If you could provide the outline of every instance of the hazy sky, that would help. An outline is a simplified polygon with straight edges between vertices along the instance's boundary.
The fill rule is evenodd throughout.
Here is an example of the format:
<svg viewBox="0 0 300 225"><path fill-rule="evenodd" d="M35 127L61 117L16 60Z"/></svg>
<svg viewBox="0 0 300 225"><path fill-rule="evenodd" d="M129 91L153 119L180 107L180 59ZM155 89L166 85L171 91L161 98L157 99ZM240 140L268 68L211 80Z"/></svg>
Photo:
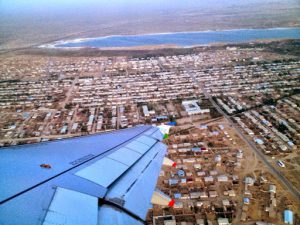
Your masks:
<svg viewBox="0 0 300 225"><path fill-rule="evenodd" d="M0 0L0 11L5 12L20 12L24 13L29 12L40 12L51 11L58 12L64 10L94 9L101 10L113 10L122 11L128 10L130 11L139 9L147 11L152 10L169 10L182 8L199 7L205 8L208 7L221 7L233 5L242 5L250 3L259 4L260 0ZM266 1L273 2L281 2L287 0L264 0L264 4Z"/></svg>
<svg viewBox="0 0 300 225"><path fill-rule="evenodd" d="M278 5L282 4L291 5L300 4L298 0L0 0L0 26L5 26L8 21L15 21L15 24L22 23L27 20L33 20L36 24L40 21L58 21L62 20L73 23L86 21L93 22L101 20L112 21L115 19L124 20L142 20L147 17L155 19L156 16L167 15L173 15L175 20L181 13L198 12L212 12L216 14L225 10L233 13L237 10L247 9L254 11L263 5L268 7L275 3Z"/></svg>

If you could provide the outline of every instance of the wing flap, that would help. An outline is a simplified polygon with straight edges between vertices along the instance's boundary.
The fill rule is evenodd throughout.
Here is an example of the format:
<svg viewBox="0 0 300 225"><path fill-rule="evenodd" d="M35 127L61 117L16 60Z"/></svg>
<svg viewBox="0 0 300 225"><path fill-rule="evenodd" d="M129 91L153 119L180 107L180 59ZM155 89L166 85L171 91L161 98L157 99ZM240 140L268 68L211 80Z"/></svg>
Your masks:
<svg viewBox="0 0 300 225"><path fill-rule="evenodd" d="M166 150L166 146L158 141L144 156L113 185L109 189L105 198L108 202L109 201L116 203L140 218L145 219L147 211L150 205L150 201L157 182L162 163Z"/></svg>
<svg viewBox="0 0 300 225"><path fill-rule="evenodd" d="M122 211L117 208L113 207L114 206L103 205L100 209L98 215L99 220L98 225L144 225L144 223L134 218Z"/></svg>
<svg viewBox="0 0 300 225"><path fill-rule="evenodd" d="M141 153L137 152L127 148L123 147L124 148L121 148L109 155L108 158L112 159L116 161L118 161L128 166L130 166L136 162L142 155Z"/></svg>
<svg viewBox="0 0 300 225"><path fill-rule="evenodd" d="M78 192L58 187L52 200L47 212L43 225L63 224L66 225L83 225L81 224L97 225L98 199L95 197Z"/></svg>
<svg viewBox="0 0 300 225"><path fill-rule="evenodd" d="M91 181L104 187L107 187L112 183L126 171L129 167L129 166L109 158L108 157L104 157L89 166L78 171L75 175L79 176L83 178Z"/></svg>

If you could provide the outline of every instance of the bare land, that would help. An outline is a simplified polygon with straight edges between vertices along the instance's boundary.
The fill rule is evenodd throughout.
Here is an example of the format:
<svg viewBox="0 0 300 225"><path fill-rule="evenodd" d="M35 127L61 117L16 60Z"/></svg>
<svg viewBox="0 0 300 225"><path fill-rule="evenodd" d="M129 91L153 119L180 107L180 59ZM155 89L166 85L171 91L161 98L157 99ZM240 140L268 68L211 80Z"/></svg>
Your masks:
<svg viewBox="0 0 300 225"><path fill-rule="evenodd" d="M168 32L219 30L249 28L295 27L300 26L300 19L299 15L300 7L299 2L290 0L288 1L282 1L280 4L267 2L262 2L258 5L244 3L242 7L239 4L225 7L218 5L210 9L196 8L184 9L173 11L157 11L149 13L138 12L126 16L122 15L118 15L110 16L109 13L101 12L82 12L82 14L71 14L69 13L64 16L43 15L43 19L34 14L28 16L16 15L14 16L2 14L0 22L0 50L16 49L29 47L64 39L95 37L111 35L142 34Z"/></svg>

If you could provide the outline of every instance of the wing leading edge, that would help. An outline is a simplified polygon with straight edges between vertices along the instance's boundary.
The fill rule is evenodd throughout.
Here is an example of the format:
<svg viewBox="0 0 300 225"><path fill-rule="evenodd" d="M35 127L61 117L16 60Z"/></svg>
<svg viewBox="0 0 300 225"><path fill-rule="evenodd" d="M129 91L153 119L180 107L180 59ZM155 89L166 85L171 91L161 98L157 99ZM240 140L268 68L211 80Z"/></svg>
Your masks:
<svg viewBox="0 0 300 225"><path fill-rule="evenodd" d="M30 174L30 170L24 168L25 173L17 175L14 179L10 178L8 184L1 182L3 188L7 188L14 183L18 185L16 192L1 196L0 211L0 224L11 225L15 224L24 225L38 224L45 225L59 224L72 225L126 225L143 224L148 210L151 206L150 202L152 197L167 148L161 141L163 136L158 128L149 126L139 126L137 127L101 135L95 135L80 151L76 150L76 145L71 149L62 148L67 145L65 140L47 144L47 149L51 148L51 144L56 146L61 143L62 154L69 161L62 171L55 168L61 168L56 163L61 163L63 159L55 160L56 156L60 158L59 153L55 156L48 150L51 168L34 168L34 173ZM30 148L21 146L16 149L7 148L1 151L2 157L0 162L15 159L18 168L22 168L22 159L18 159L18 150L23 155L26 150L30 156L28 160L33 157L33 164L40 165L34 161L39 159L39 154L43 154L43 160L46 156L43 150L44 144L33 144ZM2 168L0 163L0 169L6 170L0 174L1 180L10 173L14 176L14 168ZM26 182L27 177L35 174L37 173L36 183L32 182ZM71 160L69 156L73 151L76 152L77 161ZM81 141L86 142L85 137L81 137ZM92 157L83 157L86 155L92 155ZM7 162L2 165L10 166ZM68 139L69 143L74 140ZM24 167L29 164L25 162ZM123 140L118 141L119 137Z"/></svg>

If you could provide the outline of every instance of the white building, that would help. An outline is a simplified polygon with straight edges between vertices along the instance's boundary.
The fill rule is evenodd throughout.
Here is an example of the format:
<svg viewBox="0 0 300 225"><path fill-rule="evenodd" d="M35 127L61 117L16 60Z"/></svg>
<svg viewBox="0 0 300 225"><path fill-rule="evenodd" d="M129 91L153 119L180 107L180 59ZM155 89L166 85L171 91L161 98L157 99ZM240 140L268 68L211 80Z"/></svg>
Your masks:
<svg viewBox="0 0 300 225"><path fill-rule="evenodd" d="M143 105L142 107L145 118L146 117L150 116L150 115L147 105Z"/></svg>
<svg viewBox="0 0 300 225"><path fill-rule="evenodd" d="M194 115L199 114L208 113L211 111L208 109L201 109L199 105L197 103L199 102L196 100L186 100L188 101L183 101L182 104L185 109L185 110L188 114L189 115Z"/></svg>
<svg viewBox="0 0 300 225"><path fill-rule="evenodd" d="M218 218L218 225L229 225L229 222L227 218Z"/></svg>

